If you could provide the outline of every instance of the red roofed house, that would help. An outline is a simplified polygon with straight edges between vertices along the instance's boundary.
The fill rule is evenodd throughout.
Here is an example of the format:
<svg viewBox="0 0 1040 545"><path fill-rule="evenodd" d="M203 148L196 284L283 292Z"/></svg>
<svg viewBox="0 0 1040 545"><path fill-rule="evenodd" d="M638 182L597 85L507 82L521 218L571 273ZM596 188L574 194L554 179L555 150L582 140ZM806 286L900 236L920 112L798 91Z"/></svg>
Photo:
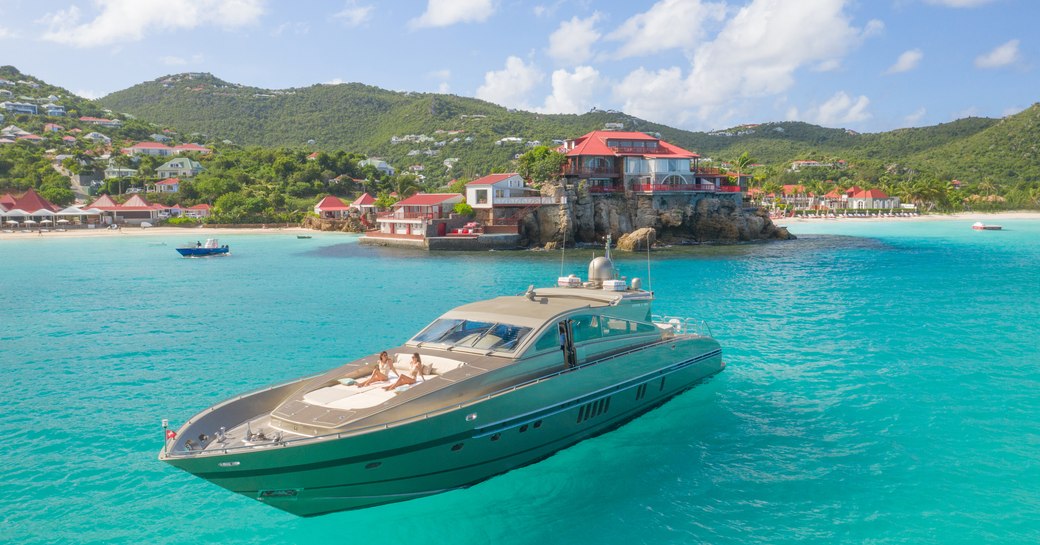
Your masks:
<svg viewBox="0 0 1040 545"><path fill-rule="evenodd" d="M572 183L583 179L591 193L631 192L640 193L673 192L718 192L725 184L726 176L717 169L700 167L698 163L700 156L648 134L640 132L606 131L594 131L567 142L558 150L568 157L562 174ZM739 189L736 195L739 200Z"/></svg>
<svg viewBox="0 0 1040 545"><path fill-rule="evenodd" d="M315 205L314 210L319 217L325 219L341 219L348 216L350 208L340 199L334 196L330 195L323 198L320 202Z"/></svg>
<svg viewBox="0 0 1040 545"><path fill-rule="evenodd" d="M541 195L537 190L525 186L525 180L517 173L502 173L489 175L467 183L466 188L466 202L476 211L478 220L489 225L516 225L519 213L526 207L561 203L561 199Z"/></svg>
<svg viewBox="0 0 1040 545"><path fill-rule="evenodd" d="M869 190L861 190L855 193L847 199L847 207L853 209L892 209L900 207L900 198L889 196L880 189L871 189Z"/></svg>
<svg viewBox="0 0 1040 545"><path fill-rule="evenodd" d="M191 143L175 145L172 149L174 153L179 154L189 152L193 152L205 155L211 153L212 150L206 147L197 144Z"/></svg>
<svg viewBox="0 0 1040 545"><path fill-rule="evenodd" d="M377 208L376 203L376 199L366 192L352 202L349 206L349 208L358 210L362 214L368 213L369 211L373 211Z"/></svg>
<svg viewBox="0 0 1040 545"><path fill-rule="evenodd" d="M181 215L184 217L197 218L204 218L211 215L211 205L203 203L182 209Z"/></svg>
<svg viewBox="0 0 1040 545"><path fill-rule="evenodd" d="M140 196L136 194L115 209L115 218L116 222L137 223L137 224L148 221L157 221L159 218L159 210Z"/></svg>
<svg viewBox="0 0 1040 545"><path fill-rule="evenodd" d="M179 191L180 178L166 178L155 183L153 192L160 193L175 193Z"/></svg>
<svg viewBox="0 0 1040 545"><path fill-rule="evenodd" d="M172 155L175 153L174 149L167 145L159 142L143 141L121 150L125 155L138 155L161 156L163 157Z"/></svg>
<svg viewBox="0 0 1040 545"><path fill-rule="evenodd" d="M14 197L10 195L6 195L7 199L1 202L10 202L10 206L6 205L7 210L18 209L28 213L31 217L37 211L42 210L54 212L60 209L38 194L34 189L30 188L25 193L18 197Z"/></svg>
<svg viewBox="0 0 1040 545"><path fill-rule="evenodd" d="M428 227L435 229L431 236L444 236L447 230L446 223L439 220L446 220L453 209L454 205L463 201L463 195L448 193L418 193L395 203L392 211L379 214L377 218L380 233L385 236L402 236L408 238L423 239L430 235Z"/></svg>

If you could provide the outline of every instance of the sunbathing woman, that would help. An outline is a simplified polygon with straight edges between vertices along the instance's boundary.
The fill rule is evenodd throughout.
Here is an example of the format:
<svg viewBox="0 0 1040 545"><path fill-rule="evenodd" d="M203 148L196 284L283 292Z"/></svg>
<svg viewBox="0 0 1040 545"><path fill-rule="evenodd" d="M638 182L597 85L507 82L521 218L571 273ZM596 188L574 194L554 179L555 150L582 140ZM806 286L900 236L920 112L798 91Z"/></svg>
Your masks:
<svg viewBox="0 0 1040 545"><path fill-rule="evenodd" d="M369 378L363 382L357 384L358 387L363 387L375 383L389 380L390 376L393 372L393 364L391 359L388 355L386 351L382 351L379 356L379 360L376 367Z"/></svg>
<svg viewBox="0 0 1040 545"><path fill-rule="evenodd" d="M396 382L388 387L384 387L384 389L389 391L401 386L409 384L415 384L419 378L425 380L425 379L422 373L423 364L418 353L413 353L409 373L401 374Z"/></svg>

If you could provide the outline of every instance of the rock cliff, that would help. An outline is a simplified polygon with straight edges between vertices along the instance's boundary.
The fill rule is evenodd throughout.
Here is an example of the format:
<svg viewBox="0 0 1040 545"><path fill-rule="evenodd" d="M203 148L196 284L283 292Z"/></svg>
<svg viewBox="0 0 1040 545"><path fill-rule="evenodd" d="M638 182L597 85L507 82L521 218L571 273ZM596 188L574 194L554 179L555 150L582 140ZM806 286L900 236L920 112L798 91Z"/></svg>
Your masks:
<svg viewBox="0 0 1040 545"><path fill-rule="evenodd" d="M609 233L617 240L623 235L641 228L654 228L659 241L666 243L732 243L762 240L785 240L793 237L784 227L776 227L763 209L744 209L736 195L720 195L697 193L642 195L611 194L591 195L583 188L553 186L543 189L543 194L567 197L567 204L537 207L521 220L520 229L522 243L531 246L543 246L548 243L561 244L565 239L567 244L599 242Z"/></svg>

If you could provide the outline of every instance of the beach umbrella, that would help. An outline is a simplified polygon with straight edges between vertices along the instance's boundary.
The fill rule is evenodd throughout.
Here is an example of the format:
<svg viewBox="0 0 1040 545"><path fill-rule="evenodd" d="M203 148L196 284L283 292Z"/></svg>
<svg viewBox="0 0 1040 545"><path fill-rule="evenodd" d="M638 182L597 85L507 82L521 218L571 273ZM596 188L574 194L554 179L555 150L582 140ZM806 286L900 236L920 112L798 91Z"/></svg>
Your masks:
<svg viewBox="0 0 1040 545"><path fill-rule="evenodd" d="M40 221L41 224L49 224L53 223L52 220L48 219L45 219Z"/></svg>
<svg viewBox="0 0 1040 545"><path fill-rule="evenodd" d="M23 223L27 225L35 225L37 222L35 220L31 219L25 219Z"/></svg>
<svg viewBox="0 0 1040 545"><path fill-rule="evenodd" d="M70 223L70 221L66 219L60 219L55 223L64 224Z"/></svg>
<svg viewBox="0 0 1040 545"><path fill-rule="evenodd" d="M18 221L14 220L7 220L6 223L12 225L18 225L19 223Z"/></svg>

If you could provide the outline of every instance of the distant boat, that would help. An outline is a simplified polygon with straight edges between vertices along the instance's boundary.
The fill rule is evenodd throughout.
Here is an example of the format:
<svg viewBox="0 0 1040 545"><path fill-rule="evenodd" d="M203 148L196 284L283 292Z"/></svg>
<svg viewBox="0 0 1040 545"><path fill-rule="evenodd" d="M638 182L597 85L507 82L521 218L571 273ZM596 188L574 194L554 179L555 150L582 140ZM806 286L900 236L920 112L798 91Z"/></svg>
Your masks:
<svg viewBox="0 0 1040 545"><path fill-rule="evenodd" d="M310 235L297 235L297 238L300 239L310 239L313 237Z"/></svg>
<svg viewBox="0 0 1040 545"><path fill-rule="evenodd" d="M1002 226L998 225L988 225L981 222L977 222L972 225L972 230L1002 230Z"/></svg>
<svg viewBox="0 0 1040 545"><path fill-rule="evenodd" d="M197 242L193 245L187 245L182 247L176 248L177 252L184 257L205 257L229 255L229 249L228 245L220 245L218 239L207 239L205 243Z"/></svg>

